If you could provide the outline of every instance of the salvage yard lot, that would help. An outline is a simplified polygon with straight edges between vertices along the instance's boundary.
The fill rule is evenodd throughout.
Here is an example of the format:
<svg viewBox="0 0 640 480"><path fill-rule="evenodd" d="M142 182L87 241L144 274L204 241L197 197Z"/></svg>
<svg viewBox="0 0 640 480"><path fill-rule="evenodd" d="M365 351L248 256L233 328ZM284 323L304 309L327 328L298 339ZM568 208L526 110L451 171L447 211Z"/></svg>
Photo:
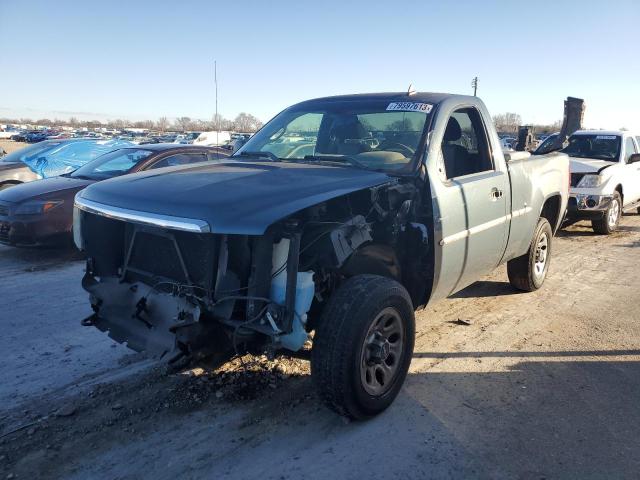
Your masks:
<svg viewBox="0 0 640 480"><path fill-rule="evenodd" d="M409 377L397 401L386 412L368 422L347 423L323 407L313 393L306 361L244 358L215 371L201 369L170 375L152 362L113 342L95 329L81 327L78 322L90 313L86 294L80 285L84 265L77 254L0 247L0 349L4 354L0 377L0 478L177 478L338 478L634 478L640 470L640 328L638 270L640 263L640 215L624 216L620 231L608 237L596 236L584 225L573 226L555 241L550 273L542 290L531 294L518 293L509 286L504 267L463 291L418 313L416 346Z"/></svg>

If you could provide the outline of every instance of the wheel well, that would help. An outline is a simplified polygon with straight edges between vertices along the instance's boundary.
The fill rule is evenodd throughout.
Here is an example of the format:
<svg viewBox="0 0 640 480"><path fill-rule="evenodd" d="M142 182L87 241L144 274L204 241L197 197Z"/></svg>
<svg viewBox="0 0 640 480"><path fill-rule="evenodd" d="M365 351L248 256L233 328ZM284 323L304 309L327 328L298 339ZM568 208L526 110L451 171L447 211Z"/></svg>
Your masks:
<svg viewBox="0 0 640 480"><path fill-rule="evenodd" d="M621 197L622 197L621 199L624 203L624 197L622 185L618 184L615 188L616 189L614 190L619 192Z"/></svg>
<svg viewBox="0 0 640 480"><path fill-rule="evenodd" d="M543 206L540 216L548 220L554 232L557 230L558 224L560 217L561 195L554 195L546 200Z"/></svg>
<svg viewBox="0 0 640 480"><path fill-rule="evenodd" d="M341 269L342 273L349 277L357 275L370 274L388 277L400 282L402 277L399 260L393 248L388 245L380 244L367 244L352 254Z"/></svg>

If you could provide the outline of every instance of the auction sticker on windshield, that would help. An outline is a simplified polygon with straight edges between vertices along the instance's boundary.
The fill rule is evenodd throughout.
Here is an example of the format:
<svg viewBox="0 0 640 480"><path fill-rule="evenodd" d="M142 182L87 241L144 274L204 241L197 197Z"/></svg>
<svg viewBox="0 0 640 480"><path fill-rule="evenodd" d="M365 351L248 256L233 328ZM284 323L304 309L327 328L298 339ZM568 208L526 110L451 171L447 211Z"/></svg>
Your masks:
<svg viewBox="0 0 640 480"><path fill-rule="evenodd" d="M431 112L433 105L427 103L405 102L393 102L388 105L386 109L388 111L411 111L427 113L427 114Z"/></svg>
<svg viewBox="0 0 640 480"><path fill-rule="evenodd" d="M596 140L615 140L617 137L614 135L598 135L596 138Z"/></svg>

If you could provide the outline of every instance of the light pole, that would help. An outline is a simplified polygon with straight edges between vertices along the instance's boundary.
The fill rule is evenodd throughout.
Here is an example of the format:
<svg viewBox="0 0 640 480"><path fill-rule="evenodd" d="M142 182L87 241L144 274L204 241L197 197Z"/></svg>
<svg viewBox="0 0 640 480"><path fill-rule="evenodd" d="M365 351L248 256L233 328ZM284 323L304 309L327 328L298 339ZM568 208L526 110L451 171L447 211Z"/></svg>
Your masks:
<svg viewBox="0 0 640 480"><path fill-rule="evenodd" d="M477 96L478 77L477 76L472 79L471 86L473 87L474 93L473 92L474 97Z"/></svg>
<svg viewBox="0 0 640 480"><path fill-rule="evenodd" d="M214 60L214 73L215 95L215 115L214 120L215 118L216 134L216 144L219 144L219 131L218 104L218 94L217 71L217 62L218 61Z"/></svg>

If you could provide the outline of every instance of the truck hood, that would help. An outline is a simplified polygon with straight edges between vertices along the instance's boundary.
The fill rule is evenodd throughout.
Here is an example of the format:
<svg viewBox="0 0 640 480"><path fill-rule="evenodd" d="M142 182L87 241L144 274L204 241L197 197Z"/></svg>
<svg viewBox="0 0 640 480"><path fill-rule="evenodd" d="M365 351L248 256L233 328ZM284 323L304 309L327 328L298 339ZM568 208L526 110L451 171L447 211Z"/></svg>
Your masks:
<svg viewBox="0 0 640 480"><path fill-rule="evenodd" d="M170 167L120 177L100 182L90 186L80 194L82 198L105 205L130 210L168 216L202 220L208 223L213 233L260 235L274 222L309 206L365 188L390 182L393 178L383 173L345 167L313 164L278 162L255 162L229 160L222 163L212 163L183 167Z"/></svg>
<svg viewBox="0 0 640 480"><path fill-rule="evenodd" d="M618 162L612 162L603 160L595 159L584 158L570 157L570 171L573 173L598 173L601 169L615 165Z"/></svg>
<svg viewBox="0 0 640 480"><path fill-rule="evenodd" d="M93 182L92 180L79 179L67 177L56 177L22 184L0 191L0 200L15 203L19 203L33 199L67 199L72 200L75 193Z"/></svg>

